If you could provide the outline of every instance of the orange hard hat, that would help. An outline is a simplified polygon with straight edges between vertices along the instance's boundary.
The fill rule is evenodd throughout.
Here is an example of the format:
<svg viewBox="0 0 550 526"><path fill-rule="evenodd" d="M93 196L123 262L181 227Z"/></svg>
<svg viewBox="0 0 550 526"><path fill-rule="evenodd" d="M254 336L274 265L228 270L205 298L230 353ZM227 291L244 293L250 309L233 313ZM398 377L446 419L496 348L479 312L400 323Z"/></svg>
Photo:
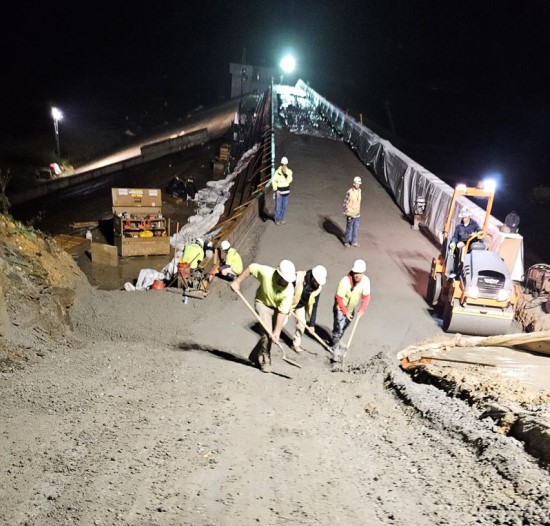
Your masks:
<svg viewBox="0 0 550 526"><path fill-rule="evenodd" d="M151 284L151 289L159 290L161 289L165 289L166 287L165 283L161 280L154 280L152 286Z"/></svg>

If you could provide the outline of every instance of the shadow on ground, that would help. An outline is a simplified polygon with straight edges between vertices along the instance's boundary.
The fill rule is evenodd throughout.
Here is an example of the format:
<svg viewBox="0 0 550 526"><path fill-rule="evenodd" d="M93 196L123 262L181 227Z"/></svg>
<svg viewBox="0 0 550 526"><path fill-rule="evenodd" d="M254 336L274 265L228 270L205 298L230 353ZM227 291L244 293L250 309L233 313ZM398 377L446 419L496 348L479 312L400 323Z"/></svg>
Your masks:
<svg viewBox="0 0 550 526"><path fill-rule="evenodd" d="M341 243L345 233L341 227L328 217L322 217L321 226L327 233L331 234L337 238Z"/></svg>
<svg viewBox="0 0 550 526"><path fill-rule="evenodd" d="M202 351L221 359L256 369L259 367L254 362L253 358L257 356L257 351L258 345L253 349L249 356L249 360L238 355L228 351L222 351L218 349L212 348L192 342L183 342L178 345L178 349L184 351ZM293 379L290 376L273 371L270 374L288 379Z"/></svg>

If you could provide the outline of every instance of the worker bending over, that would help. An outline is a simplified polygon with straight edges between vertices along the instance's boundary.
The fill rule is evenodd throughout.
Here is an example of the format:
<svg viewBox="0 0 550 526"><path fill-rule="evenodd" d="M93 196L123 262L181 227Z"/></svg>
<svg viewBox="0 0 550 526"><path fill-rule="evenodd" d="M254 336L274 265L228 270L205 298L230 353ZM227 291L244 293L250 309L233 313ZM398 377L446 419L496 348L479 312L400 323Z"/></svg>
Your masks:
<svg viewBox="0 0 550 526"><path fill-rule="evenodd" d="M361 259L356 259L349 273L340 280L336 293L333 311L334 319L332 336L333 348L333 362L339 362L342 358L342 353L341 346L338 345L345 331L354 317L356 309L360 306L357 315L358 319L362 317L368 306L370 299L370 279L364 274L366 270L366 265L365 261Z"/></svg>
<svg viewBox="0 0 550 526"><path fill-rule="evenodd" d="M262 333L259 345L260 346L258 356L250 357L260 368L262 372L270 373L271 359L271 347L272 341L278 343L282 329L291 310L294 291L293 283L296 279L295 265L290 260L282 260L277 268L255 263L250 264L237 279L229 285L234 291L240 291L241 283L251 275L259 281L259 286L256 292L255 301L255 310L265 326L271 329L271 336L262 328Z"/></svg>
<svg viewBox="0 0 550 526"><path fill-rule="evenodd" d="M201 261L204 259L205 255L203 245L204 247L204 242L202 238L197 238L194 242L186 244L183 252L181 257L179 261L181 263L187 263L191 269L197 268Z"/></svg>
<svg viewBox="0 0 550 526"><path fill-rule="evenodd" d="M243 263L240 254L233 248L228 240L223 240L220 245L218 253L219 261L217 271L218 276L228 281L232 281L238 277L243 271Z"/></svg>
<svg viewBox="0 0 550 526"><path fill-rule="evenodd" d="M317 309L322 288L325 285L327 277L327 270L323 265L318 265L307 271L298 271L296 274L296 281L294 285L293 311L296 318L296 328L292 346L294 351L298 353L302 352L301 343L306 327L309 333L315 333L315 324Z"/></svg>

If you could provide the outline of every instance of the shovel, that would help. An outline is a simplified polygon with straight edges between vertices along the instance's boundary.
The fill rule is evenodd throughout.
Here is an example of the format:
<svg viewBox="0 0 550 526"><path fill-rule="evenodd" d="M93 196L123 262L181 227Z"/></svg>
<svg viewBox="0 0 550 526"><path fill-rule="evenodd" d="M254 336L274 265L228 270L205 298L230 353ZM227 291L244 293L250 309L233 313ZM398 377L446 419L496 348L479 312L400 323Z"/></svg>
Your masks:
<svg viewBox="0 0 550 526"><path fill-rule="evenodd" d="M332 355L333 351L331 347L315 332L310 332L308 329L308 334L309 334L315 339ZM293 310L292 313L293 317L297 320L299 320L299 319Z"/></svg>
<svg viewBox="0 0 550 526"><path fill-rule="evenodd" d="M341 364L343 369L344 365L345 359L351 345L359 320L359 319L358 315L355 319L353 324L352 331L348 340L347 345L345 345L341 343L338 344L340 350L343 351L342 360Z"/></svg>
<svg viewBox="0 0 550 526"><path fill-rule="evenodd" d="M252 313L263 328L269 336L272 339L272 332L263 322L259 316L254 309L242 294L239 290L232 289L239 297L243 301L246 306ZM279 347L282 352L283 356L282 355L283 360L292 365L296 367L301 368L302 366L298 363L292 360L287 357L284 349L279 342L273 342Z"/></svg>

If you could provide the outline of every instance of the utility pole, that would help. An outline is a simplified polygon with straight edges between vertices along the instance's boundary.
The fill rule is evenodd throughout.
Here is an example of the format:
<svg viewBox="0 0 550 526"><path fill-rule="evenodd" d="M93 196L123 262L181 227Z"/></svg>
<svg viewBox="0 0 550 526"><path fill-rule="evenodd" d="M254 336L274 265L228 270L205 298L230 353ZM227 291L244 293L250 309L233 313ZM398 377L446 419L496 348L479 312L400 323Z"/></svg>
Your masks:
<svg viewBox="0 0 550 526"><path fill-rule="evenodd" d="M59 122L63 117L62 113L57 107L51 107L51 113L54 123L54 128L56 143L56 149L58 158L60 158L60 152L59 129Z"/></svg>

